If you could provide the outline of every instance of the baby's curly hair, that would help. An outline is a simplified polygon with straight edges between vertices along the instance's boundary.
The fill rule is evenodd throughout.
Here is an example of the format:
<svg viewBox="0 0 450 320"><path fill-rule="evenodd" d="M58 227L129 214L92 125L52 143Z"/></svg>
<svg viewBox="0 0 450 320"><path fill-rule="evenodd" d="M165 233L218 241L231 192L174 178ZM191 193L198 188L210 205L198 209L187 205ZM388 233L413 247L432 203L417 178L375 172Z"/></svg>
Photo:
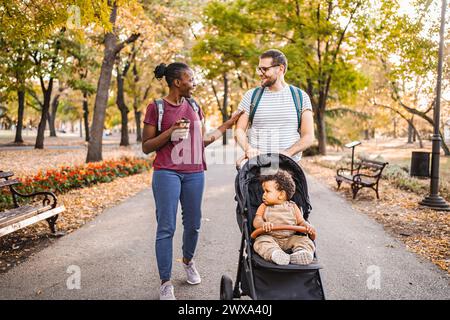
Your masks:
<svg viewBox="0 0 450 320"><path fill-rule="evenodd" d="M264 182L271 181L275 181L277 185L277 189L280 191L285 191L287 196L287 200L291 199L295 193L296 187L295 183L291 175L287 172L283 170L278 170L275 174L269 175L264 175L260 176L260 180L261 184Z"/></svg>

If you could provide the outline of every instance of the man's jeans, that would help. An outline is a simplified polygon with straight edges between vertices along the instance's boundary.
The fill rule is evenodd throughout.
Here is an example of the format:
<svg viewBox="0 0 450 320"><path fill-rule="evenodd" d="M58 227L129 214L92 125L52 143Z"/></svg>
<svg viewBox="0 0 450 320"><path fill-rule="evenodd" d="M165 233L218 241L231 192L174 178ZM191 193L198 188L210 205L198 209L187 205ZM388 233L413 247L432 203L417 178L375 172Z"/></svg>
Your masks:
<svg viewBox="0 0 450 320"><path fill-rule="evenodd" d="M184 227L183 238L183 257L189 259L193 258L198 238L201 221L201 209L202 197L204 189L204 172L192 173L179 173L175 171L167 170L155 170L153 174L152 188L155 200L157 224L156 245L156 254L158 267L161 280L167 280L171 279L173 247L173 238L176 227L176 219L178 206L178 202L181 201L183 225Z"/></svg>

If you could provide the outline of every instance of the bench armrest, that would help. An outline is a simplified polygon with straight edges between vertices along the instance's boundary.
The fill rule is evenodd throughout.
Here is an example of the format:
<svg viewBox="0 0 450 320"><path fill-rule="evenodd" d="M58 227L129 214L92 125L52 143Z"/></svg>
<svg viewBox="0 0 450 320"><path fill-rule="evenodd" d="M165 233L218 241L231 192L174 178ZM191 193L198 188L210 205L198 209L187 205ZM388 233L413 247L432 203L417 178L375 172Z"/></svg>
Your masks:
<svg viewBox="0 0 450 320"><path fill-rule="evenodd" d="M19 197L28 198L34 197L42 195L44 196L43 203L44 206L51 205L52 208L55 208L57 204L57 199L56 195L52 192L48 191L44 191L36 192L29 194L25 194L18 192L15 188L11 187L13 193Z"/></svg>

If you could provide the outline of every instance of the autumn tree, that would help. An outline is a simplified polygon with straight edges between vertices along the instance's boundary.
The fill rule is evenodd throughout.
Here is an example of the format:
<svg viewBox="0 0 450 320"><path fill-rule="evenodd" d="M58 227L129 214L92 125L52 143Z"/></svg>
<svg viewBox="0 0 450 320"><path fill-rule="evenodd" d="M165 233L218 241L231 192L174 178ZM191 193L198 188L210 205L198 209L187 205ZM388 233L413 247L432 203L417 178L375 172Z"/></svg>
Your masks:
<svg viewBox="0 0 450 320"><path fill-rule="evenodd" d="M269 2L261 0L249 1L241 0L226 2L215 1L210 5L216 7L214 19L214 23L226 25L229 30L234 30L241 38L245 35L253 35L255 43L261 48L277 47L287 54L289 62L288 81L306 90L310 97L313 107L320 153L326 154L326 130L325 119L327 107L330 99L336 99L343 95L355 94L358 90L363 88L364 83L361 79L361 72L355 67L354 60L358 53L356 49L359 35L355 31L358 24L364 24L365 20L361 18L368 5L367 1L347 0L342 1L322 0L305 1L295 0L278 1L276 6Z"/></svg>
<svg viewBox="0 0 450 320"><path fill-rule="evenodd" d="M72 90L81 92L82 98L82 111L83 125L85 133L85 141L89 142L89 97L96 92L92 77L96 75L95 73L99 66L99 64L96 59L96 55L95 48L91 48L95 45L92 40L87 43L85 41L81 41L73 37L70 38L65 38L63 46L65 53L72 61L69 71L72 75L68 81L68 84Z"/></svg>
<svg viewBox="0 0 450 320"><path fill-rule="evenodd" d="M256 62L257 50L253 40L255 36L248 34L244 34L238 30L229 27L227 20L221 20L222 16L223 4L214 2L206 6L204 12L205 17L204 22L204 29L201 34L197 35L193 32L196 37L196 43L192 51L192 56L193 62L204 70L204 75L208 82L204 85L211 86L217 105L222 117L223 122L227 121L231 115L230 100L230 95L233 83L239 82L242 87L242 82L247 81L246 77L253 65L251 62ZM226 132L223 137L223 145L227 144Z"/></svg>
<svg viewBox="0 0 450 320"><path fill-rule="evenodd" d="M370 99L373 105L389 109L408 123L409 128L418 136L420 144L422 145L420 134L414 123L414 117L424 120L433 129L434 123L432 113L435 101L435 93L437 65L437 51L438 43L432 36L438 32L439 25L437 21L426 20L429 11L435 9L429 1L416 1L415 8L419 15L411 17L405 14L401 15L397 13L399 6L396 2L387 2L379 9L383 11L385 19L378 21L377 30L370 38L366 39L367 43L366 52L374 57L378 63L378 71L382 76L374 95ZM446 155L450 155L450 151L443 138L441 145ZM441 138L443 137L442 130L440 130ZM430 27L425 26L430 23Z"/></svg>
<svg viewBox="0 0 450 320"><path fill-rule="evenodd" d="M106 33L104 37L104 48L103 59L96 91L93 120L91 130L91 138L89 141L87 157L86 162L102 161L102 145L103 131L105 119L105 114L107 105L113 67L118 53L127 45L135 41L140 35L139 33L132 33L129 37L122 41L119 41L116 31L117 10L120 4L116 1L110 0L108 3L110 7L110 18L111 30Z"/></svg>
<svg viewBox="0 0 450 320"><path fill-rule="evenodd" d="M44 78L57 70L55 50L51 53L48 44L52 42L57 32L69 26L74 25L79 28L80 34L83 26L93 22L106 27L105 10L106 5L104 1L80 0L60 0L56 2L50 2L45 0L25 1L14 1L0 0L0 19L2 28L0 28L0 41L4 49L0 54L0 59L7 61L8 65L7 72L2 76L1 87L6 87L10 90L17 90L18 112L18 123L15 142L22 142L21 133L23 117L27 88L34 86L29 84L35 75L39 80L43 95L42 104L47 108L50 101L54 78L48 81ZM35 145L38 149L43 147L43 135L48 117L48 110L41 115L38 138ZM44 60L53 54L49 61ZM52 44L56 45L59 41L55 40ZM40 75L45 82L40 81ZM51 48L56 49L57 45Z"/></svg>

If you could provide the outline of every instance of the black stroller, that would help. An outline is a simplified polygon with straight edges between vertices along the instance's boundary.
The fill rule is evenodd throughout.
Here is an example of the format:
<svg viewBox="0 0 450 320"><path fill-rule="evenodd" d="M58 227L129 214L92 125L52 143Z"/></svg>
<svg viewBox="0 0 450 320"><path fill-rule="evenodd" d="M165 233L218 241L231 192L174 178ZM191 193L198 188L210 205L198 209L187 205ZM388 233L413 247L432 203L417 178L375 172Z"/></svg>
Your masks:
<svg viewBox="0 0 450 320"><path fill-rule="evenodd" d="M302 210L305 219L307 220L311 209L305 175L297 163L287 156L280 154L265 154L252 159L246 163L238 172L235 182L235 187L237 206L236 212L238 224L242 233L236 282L233 289L233 282L230 277L223 275L221 280L220 293L221 300L230 300L244 296L249 296L253 299L270 300L325 300L325 295L319 271L322 267L318 264L316 254L312 263L308 265L277 265L265 260L253 251L253 241L250 236L253 230L252 222L258 208L262 201L263 191L259 179L262 170L277 168L288 171L294 179L296 186L296 191L292 199Z"/></svg>

